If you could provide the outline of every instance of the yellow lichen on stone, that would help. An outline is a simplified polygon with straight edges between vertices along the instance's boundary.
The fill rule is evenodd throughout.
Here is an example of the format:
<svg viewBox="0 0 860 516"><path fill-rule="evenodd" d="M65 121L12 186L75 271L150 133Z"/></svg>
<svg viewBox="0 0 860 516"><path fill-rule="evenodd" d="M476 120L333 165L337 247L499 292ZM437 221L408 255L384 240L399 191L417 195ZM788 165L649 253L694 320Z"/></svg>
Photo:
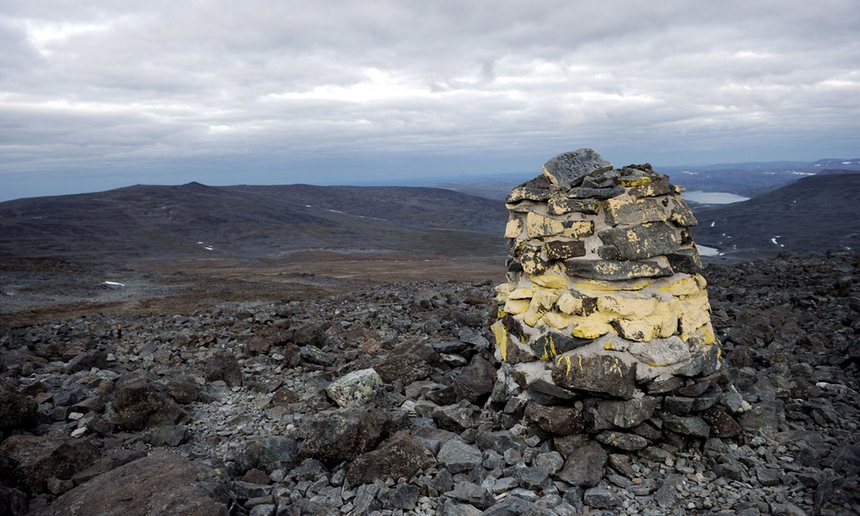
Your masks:
<svg viewBox="0 0 860 516"><path fill-rule="evenodd" d="M659 327L659 336L662 338L667 338L677 333L678 329L678 309L680 302L673 297L670 301L658 303L655 311L650 317L655 321L655 325Z"/></svg>
<svg viewBox="0 0 860 516"><path fill-rule="evenodd" d="M679 316L682 332L681 339L686 340L694 335L695 330L710 322L710 307L707 295L704 291L699 294L694 296L686 296L681 299L679 306Z"/></svg>
<svg viewBox="0 0 860 516"><path fill-rule="evenodd" d="M576 239L592 235L594 231L594 223L591 221L579 221L572 223L571 227L562 230L561 235Z"/></svg>
<svg viewBox="0 0 860 516"><path fill-rule="evenodd" d="M595 295L595 293L604 292L613 292L622 290L631 291L635 291L643 289L650 285L653 281L641 279L633 279L635 280L613 281L585 280L578 281L574 284L574 288L586 294Z"/></svg>
<svg viewBox="0 0 860 516"><path fill-rule="evenodd" d="M554 311L550 311L543 315L543 321L549 326L555 329L560 330L566 329L568 327L573 323L575 317Z"/></svg>
<svg viewBox="0 0 860 516"><path fill-rule="evenodd" d="M554 340L551 334L546 334L544 341L544 352L540 359L540 360L545 361L550 361L558 354L555 347Z"/></svg>
<svg viewBox="0 0 860 516"><path fill-rule="evenodd" d="M534 275L529 277L533 283L542 287L553 289L564 289L568 288L568 279L564 276L552 274L544 274L540 275Z"/></svg>
<svg viewBox="0 0 860 516"><path fill-rule="evenodd" d="M522 319L524 323L531 327L535 327L542 320L544 313L542 310L535 308L531 308L522 314Z"/></svg>
<svg viewBox="0 0 860 516"><path fill-rule="evenodd" d="M682 275L684 276L666 285L659 288L660 291L668 293L674 296L687 296L694 295L702 291L702 289L694 277L686 275Z"/></svg>
<svg viewBox="0 0 860 516"><path fill-rule="evenodd" d="M518 217L512 216L509 220L506 226L505 233L505 238L517 238L521 235L523 227L522 220Z"/></svg>
<svg viewBox="0 0 860 516"><path fill-rule="evenodd" d="M627 318L643 318L648 316L655 312L658 303L656 299L652 297L645 298L620 295L610 295L597 298L597 304L598 310L605 313L614 314Z"/></svg>
<svg viewBox="0 0 860 516"><path fill-rule="evenodd" d="M618 327L620 335L626 339L641 342L645 342L653 340L659 334L659 328L654 324L659 322L650 318L644 319L617 319L614 324Z"/></svg>
<svg viewBox="0 0 860 516"><path fill-rule="evenodd" d="M513 290L514 290L514 285L513 285L509 283L501 283L495 287L495 292L498 294L502 294L506 296L508 294Z"/></svg>
<svg viewBox="0 0 860 516"><path fill-rule="evenodd" d="M555 304L561 292L560 290L539 288L541 289L535 289L533 298L537 300L538 305L545 310L551 310Z"/></svg>
<svg viewBox="0 0 860 516"><path fill-rule="evenodd" d="M693 277L699 286L700 290L705 290L707 287L707 280L700 274L695 274Z"/></svg>
<svg viewBox="0 0 860 516"><path fill-rule="evenodd" d="M556 365L560 367L563 362L565 365L565 376L569 376L572 365L571 359L571 355L562 355L558 357L557 356Z"/></svg>
<svg viewBox="0 0 860 516"><path fill-rule="evenodd" d="M705 343L709 345L716 343L716 336L711 323L709 322L696 330L696 333L700 333Z"/></svg>
<svg viewBox="0 0 860 516"><path fill-rule="evenodd" d="M534 295L533 289L525 287L520 287L510 292L507 297L510 299L518 300L523 299L531 299Z"/></svg>
<svg viewBox="0 0 860 516"><path fill-rule="evenodd" d="M525 312L529 309L530 305L530 300L524 300L520 299L516 300L511 299L506 302L503 309L505 312L516 315L521 314Z"/></svg>
<svg viewBox="0 0 860 516"><path fill-rule="evenodd" d="M574 296L569 292L565 292L561 294L556 302L556 307L562 312L569 315L583 315L584 307L583 298Z"/></svg>
<svg viewBox="0 0 860 516"><path fill-rule="evenodd" d="M492 325L491 328L495 337L496 344L500 351L501 359L506 361L508 335L507 331L502 322L503 321L498 321Z"/></svg>
<svg viewBox="0 0 860 516"><path fill-rule="evenodd" d="M629 179L619 179L619 184L626 187L633 187L642 186L651 183L652 179L648 177L641 177L643 178Z"/></svg>
<svg viewBox="0 0 860 516"><path fill-rule="evenodd" d="M596 313L586 317L574 317L573 320L574 327L571 333L574 337L585 339L595 339L612 331L612 327L609 324L609 320L606 316Z"/></svg>
<svg viewBox="0 0 860 516"><path fill-rule="evenodd" d="M562 233L565 229L563 223L560 221L537 213L529 212L526 217L526 230L529 238L539 238Z"/></svg>

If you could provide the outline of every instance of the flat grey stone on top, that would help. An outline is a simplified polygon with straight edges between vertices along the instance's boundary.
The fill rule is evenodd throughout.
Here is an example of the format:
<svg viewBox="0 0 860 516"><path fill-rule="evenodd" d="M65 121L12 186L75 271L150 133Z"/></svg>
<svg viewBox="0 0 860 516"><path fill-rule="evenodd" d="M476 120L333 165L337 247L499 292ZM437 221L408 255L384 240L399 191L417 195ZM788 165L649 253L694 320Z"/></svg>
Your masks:
<svg viewBox="0 0 860 516"><path fill-rule="evenodd" d="M546 162L543 166L543 174L555 185L565 188L578 186L585 176L593 172L603 172L612 170L612 164L602 158L594 149L583 148L572 152L568 152L558 155Z"/></svg>

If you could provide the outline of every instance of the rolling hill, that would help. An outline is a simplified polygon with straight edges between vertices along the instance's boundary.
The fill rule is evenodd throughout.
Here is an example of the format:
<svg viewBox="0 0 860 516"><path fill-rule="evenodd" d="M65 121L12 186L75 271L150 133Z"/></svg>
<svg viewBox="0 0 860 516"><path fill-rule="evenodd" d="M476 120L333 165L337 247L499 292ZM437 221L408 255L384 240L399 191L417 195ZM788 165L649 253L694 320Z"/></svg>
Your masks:
<svg viewBox="0 0 860 516"><path fill-rule="evenodd" d="M135 186L97 193L24 199L0 203L0 256L60 256L74 258L97 258L101 256L130 259L189 257L275 258L290 252L311 249L357 252L392 252L427 255L500 255L504 253L503 233L506 216L504 204L443 189L391 187L323 187L306 185L209 187L195 182L178 186Z"/></svg>
<svg viewBox="0 0 860 516"><path fill-rule="evenodd" d="M857 251L860 247L860 172L825 174L807 177L744 202L715 207L702 208L696 211L699 223L694 232L697 243L714 247L727 254L741 254L745 256L756 256L784 251L801 252L822 252L832 249Z"/></svg>

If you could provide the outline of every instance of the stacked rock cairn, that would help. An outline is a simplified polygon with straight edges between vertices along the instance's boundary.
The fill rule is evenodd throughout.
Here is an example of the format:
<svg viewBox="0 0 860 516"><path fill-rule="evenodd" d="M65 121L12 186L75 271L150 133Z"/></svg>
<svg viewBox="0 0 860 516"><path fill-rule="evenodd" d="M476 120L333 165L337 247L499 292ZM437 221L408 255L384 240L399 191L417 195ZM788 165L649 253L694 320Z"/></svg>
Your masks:
<svg viewBox="0 0 860 516"><path fill-rule="evenodd" d="M543 165L543 174L513 189L506 202L511 215L504 235L510 242L506 281L497 287L498 319L492 327L496 342L496 359L502 363L499 373L506 392L495 395L508 401L504 411L524 417L550 433L588 435L613 449L635 451L663 441L680 446L713 436L727 438L741 430L728 413L714 405L729 387L720 370L720 352L710 320L710 309L701 260L688 228L697 222L677 187L647 164L616 169L590 148L558 155Z"/></svg>

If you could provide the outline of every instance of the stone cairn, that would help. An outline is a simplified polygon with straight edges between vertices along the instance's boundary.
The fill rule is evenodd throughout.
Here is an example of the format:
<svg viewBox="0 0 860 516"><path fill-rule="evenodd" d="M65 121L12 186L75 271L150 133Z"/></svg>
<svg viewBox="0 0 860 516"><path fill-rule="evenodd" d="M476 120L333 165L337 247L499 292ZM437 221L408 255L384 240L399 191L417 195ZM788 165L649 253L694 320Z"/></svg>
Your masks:
<svg viewBox="0 0 860 516"><path fill-rule="evenodd" d="M720 370L720 353L710 319L710 308L700 258L688 228L698 222L680 194L683 190L645 164L615 169L590 148L555 156L543 166L543 174L513 189L506 202L510 215L505 234L510 243L506 282L496 287L499 315L492 328L496 341L496 359L503 363L498 373L505 392L495 394L495 402L506 401L505 412L523 416L549 433L588 435L616 449L635 451L663 441L682 447L693 439L731 436L741 431L735 420L715 404L728 388Z"/></svg>

